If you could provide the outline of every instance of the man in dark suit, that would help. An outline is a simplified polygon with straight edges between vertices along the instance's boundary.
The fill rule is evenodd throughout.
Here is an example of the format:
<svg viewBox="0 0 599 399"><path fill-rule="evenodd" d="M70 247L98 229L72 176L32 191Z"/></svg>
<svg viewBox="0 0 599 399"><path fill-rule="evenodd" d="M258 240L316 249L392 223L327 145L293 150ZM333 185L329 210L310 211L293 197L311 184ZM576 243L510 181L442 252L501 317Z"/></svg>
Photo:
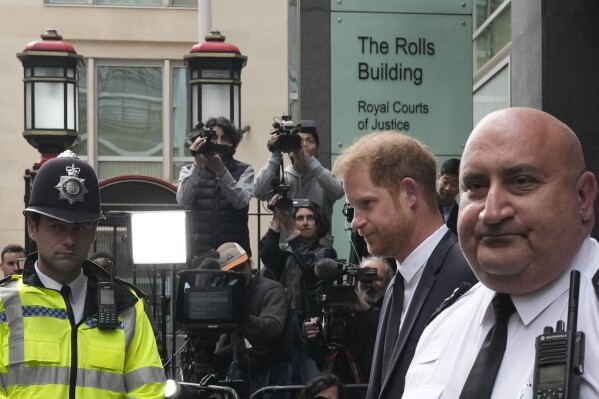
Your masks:
<svg viewBox="0 0 599 399"><path fill-rule="evenodd" d="M443 163L437 178L437 197L439 210L445 223L452 232L457 235L457 220L459 207L455 199L459 192L459 174L460 160L452 157Z"/></svg>
<svg viewBox="0 0 599 399"><path fill-rule="evenodd" d="M379 256L392 257L397 261L398 271L387 290L381 311L368 390L366 399L399 398L403 393L406 371L412 359L419 338L428 319L438 306L458 287L465 289L476 280L462 254L455 236L439 217L435 184L436 171L435 158L426 146L405 134L397 132L375 132L363 137L353 145L345 149L336 161L333 170L336 175L342 178L348 202L354 207L354 216L351 225L365 239L369 253Z"/></svg>

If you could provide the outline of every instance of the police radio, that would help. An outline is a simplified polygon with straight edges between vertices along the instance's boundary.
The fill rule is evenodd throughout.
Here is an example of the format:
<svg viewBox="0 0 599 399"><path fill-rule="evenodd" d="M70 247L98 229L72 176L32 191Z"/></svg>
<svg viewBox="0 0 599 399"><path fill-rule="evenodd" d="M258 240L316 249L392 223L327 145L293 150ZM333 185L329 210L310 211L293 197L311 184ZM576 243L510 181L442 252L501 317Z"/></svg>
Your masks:
<svg viewBox="0 0 599 399"><path fill-rule="evenodd" d="M105 330L115 330L118 324L115 297L114 270L112 262L109 262L109 266L110 282L98 282L98 328Z"/></svg>
<svg viewBox="0 0 599 399"><path fill-rule="evenodd" d="M580 271L572 270L570 277L567 330L564 330L564 320L559 320L556 325L556 330L549 326L545 327L543 334L537 337L533 386L533 398L538 399L553 398L578 399L582 375L584 371L585 336L583 332L577 332L578 302L579 297Z"/></svg>

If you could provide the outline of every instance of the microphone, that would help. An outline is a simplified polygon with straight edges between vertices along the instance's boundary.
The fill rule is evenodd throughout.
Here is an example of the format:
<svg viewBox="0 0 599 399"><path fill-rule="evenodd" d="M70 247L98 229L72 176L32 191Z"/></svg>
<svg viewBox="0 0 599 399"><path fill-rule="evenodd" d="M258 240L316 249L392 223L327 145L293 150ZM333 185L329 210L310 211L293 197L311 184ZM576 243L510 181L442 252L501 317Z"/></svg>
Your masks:
<svg viewBox="0 0 599 399"><path fill-rule="evenodd" d="M196 285L199 287L214 287L220 285L223 277L218 275L217 273L204 273L196 275ZM202 259L200 266L195 270L217 271L221 271L219 260L214 258L209 257Z"/></svg>
<svg viewBox="0 0 599 399"><path fill-rule="evenodd" d="M214 258L205 258L201 263L199 267L200 270L221 270L221 268L219 260Z"/></svg>
<svg viewBox="0 0 599 399"><path fill-rule="evenodd" d="M317 277L321 280L328 281L332 281L336 279L341 275L338 264L335 260L328 258L324 258L319 260L315 263L314 271Z"/></svg>

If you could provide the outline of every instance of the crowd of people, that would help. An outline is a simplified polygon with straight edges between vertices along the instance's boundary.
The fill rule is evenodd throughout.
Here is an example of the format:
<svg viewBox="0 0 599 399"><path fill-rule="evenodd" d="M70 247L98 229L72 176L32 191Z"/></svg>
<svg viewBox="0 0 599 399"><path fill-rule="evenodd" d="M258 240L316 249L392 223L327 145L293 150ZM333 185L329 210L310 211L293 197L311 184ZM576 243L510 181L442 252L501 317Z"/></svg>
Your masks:
<svg viewBox="0 0 599 399"><path fill-rule="evenodd" d="M254 168L233 158L243 135L225 118L210 119L205 125L210 134L200 134L189 146L195 161L181 169L177 198L192 214L194 259L214 258L214 268L225 273L236 272L245 280L244 303L248 313L237 329L222 334L214 351L222 366L221 382L242 382L238 390L245 397L265 386L304 385L298 397L331 399L353 397L344 384L368 384L365 392L355 395L369 399L403 398L488 399L548 397L557 390L569 389L567 397L599 397L596 335L598 315L599 243L592 237L597 180L587 171L579 139L568 126L545 112L528 108L509 108L488 114L471 132L460 158L447 159L438 170L435 156L425 144L399 131L370 132L342 151L330 171L318 161L319 138L315 121L302 121L296 147L281 151L276 133L269 140L270 159L254 179ZM103 317L101 299L115 261L106 253L94 254L94 263L86 259L101 217L97 178L90 166L69 154L45 162L34 182L28 207L24 210L28 233L39 249L28 256L20 245L9 245L2 250L1 267L5 277L0 284L0 339L4 353L0 371L9 377L0 385L0 397L33 397L46 388L30 378L51 383L57 396L162 397L165 380L149 314L144 310L144 293L119 279L111 285L110 317ZM582 331L567 350L574 368L563 372L541 368L536 353L537 338L571 316L570 275L579 276L578 331ZM333 203L346 195L345 213L352 230L354 264L339 262L331 231ZM250 199L255 196L273 213L269 228L260 239L257 254L264 267L254 268L247 224ZM41 317L32 309L54 309ZM284 153L288 153L290 164L283 168ZM62 368L68 373L47 371Z"/></svg>

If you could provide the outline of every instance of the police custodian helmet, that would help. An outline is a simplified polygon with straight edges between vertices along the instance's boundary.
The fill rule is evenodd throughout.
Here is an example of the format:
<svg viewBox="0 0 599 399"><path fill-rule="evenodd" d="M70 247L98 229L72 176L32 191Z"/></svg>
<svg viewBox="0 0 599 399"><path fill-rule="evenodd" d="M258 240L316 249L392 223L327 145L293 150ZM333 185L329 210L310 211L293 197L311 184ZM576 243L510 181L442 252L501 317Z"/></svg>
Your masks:
<svg viewBox="0 0 599 399"><path fill-rule="evenodd" d="M42 165L37 173L32 186L28 207L22 213L36 213L68 223L83 223L95 221L105 218L101 212L99 187L97 177L92 167L87 163L79 159L75 153L67 150L55 158L48 160Z"/></svg>

